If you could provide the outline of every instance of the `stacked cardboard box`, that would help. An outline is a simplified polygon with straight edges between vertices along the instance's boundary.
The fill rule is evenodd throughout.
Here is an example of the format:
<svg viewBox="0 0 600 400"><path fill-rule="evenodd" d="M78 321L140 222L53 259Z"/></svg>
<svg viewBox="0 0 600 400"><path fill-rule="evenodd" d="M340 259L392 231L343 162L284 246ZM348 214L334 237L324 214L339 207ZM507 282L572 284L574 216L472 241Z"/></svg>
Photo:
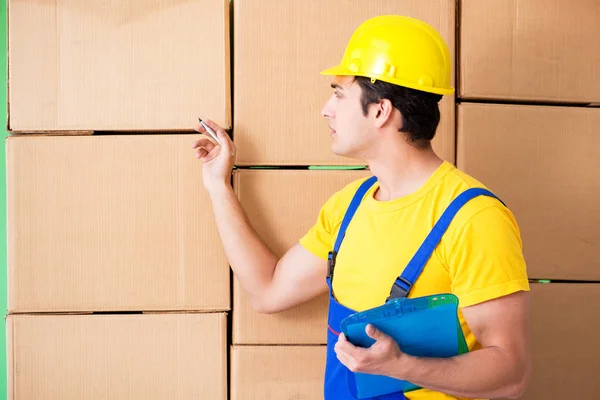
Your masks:
<svg viewBox="0 0 600 400"><path fill-rule="evenodd" d="M557 283L532 283L531 329L533 364L533 379L522 400L543 400L551 397L588 400L597 399L600 392L600 387L597 381L597 372L600 367L600 361L596 330L600 325L600 305L598 298L600 291L600 283Z"/></svg>
<svg viewBox="0 0 600 400"><path fill-rule="evenodd" d="M596 249L600 244L600 229L593 216L600 214L600 154L597 144L597 130L600 125L600 108L463 103L458 108L458 166L485 182L512 210L520 224L529 276L536 279L587 280L600 280L600 271Z"/></svg>
<svg viewBox="0 0 600 400"><path fill-rule="evenodd" d="M8 399L86 399L109 398L132 399L226 399L228 366L227 312L230 308L230 276L206 192L201 183L202 164L193 157L191 131L199 112L230 128L229 7L227 0L185 1L87 1L35 2L11 0L9 4L9 125L12 135L7 141L8 267L9 314L7 318Z"/></svg>
<svg viewBox="0 0 600 400"><path fill-rule="evenodd" d="M533 379L523 399L534 400L554 397L559 398L595 399L600 395L600 388L590 374L599 368L600 351L591 332L600 323L596 297L600 295L600 265L596 250L600 242L597 216L600 211L600 187L598 183L600 156L597 131L600 124L600 108L585 107L591 103L600 103L600 83L597 70L600 59L596 38L600 35L600 6L595 0L579 0L568 2L540 0L518 1L493 0L487 1L463 0L461 4L460 35L460 103L458 107L457 166L487 184L513 211L520 225L529 277L550 284L532 283L532 319Z"/></svg>
<svg viewBox="0 0 600 400"><path fill-rule="evenodd" d="M268 399L322 399L326 349L325 346L235 346L232 351L231 385L231 399L259 400Z"/></svg>
<svg viewBox="0 0 600 400"><path fill-rule="evenodd" d="M189 130L200 113L227 128L231 126L230 81L229 0L206 0L194 2L182 0L158 0L150 2L135 0L108 2L101 0L65 0L58 2L32 2L25 0L8 0L9 50L9 129L18 132L65 131L155 131Z"/></svg>
<svg viewBox="0 0 600 400"><path fill-rule="evenodd" d="M91 399L108 398L131 399L197 399L202 398L227 399L226 374L227 370L225 339L226 329L226 318L224 313L194 314L145 314L134 315L94 315L10 314L7 321L7 339L10 344L7 360L14 369L9 370L8 399Z"/></svg>
<svg viewBox="0 0 600 400"><path fill-rule="evenodd" d="M237 165L338 165L359 164L363 161L339 157L331 153L326 121L321 114L322 107L332 94L330 76L321 76L319 72L340 62L347 42L356 28L367 19L378 15L391 14L407 15L424 20L439 30L447 43L454 64L456 0L337 0L333 3L317 0L291 1L269 0L239 0L234 2L234 140L239 149ZM440 104L442 117L439 129L434 140L434 147L444 159L454 162L454 113L455 105L453 96L446 96Z"/></svg>
<svg viewBox="0 0 600 400"><path fill-rule="evenodd" d="M600 95L600 82L597 78L597 66L600 62L600 54L597 50L596 38L600 32L599 19L600 7L596 0L577 0L566 2L559 0L490 0L483 2L476 0L462 0L460 14L460 99L489 100L498 100L569 103L598 103Z"/></svg>

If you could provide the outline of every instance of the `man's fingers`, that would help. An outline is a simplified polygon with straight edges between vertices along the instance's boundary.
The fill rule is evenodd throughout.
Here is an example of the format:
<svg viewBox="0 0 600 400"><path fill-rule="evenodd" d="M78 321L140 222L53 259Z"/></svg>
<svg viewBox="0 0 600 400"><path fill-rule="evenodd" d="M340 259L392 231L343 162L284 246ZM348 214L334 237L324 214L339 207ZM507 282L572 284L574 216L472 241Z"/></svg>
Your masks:
<svg viewBox="0 0 600 400"><path fill-rule="evenodd" d="M201 148L196 152L196 156L197 158L201 158L205 157L208 153L205 149Z"/></svg>
<svg viewBox="0 0 600 400"><path fill-rule="evenodd" d="M377 341L384 340L388 337L386 335L371 324L366 325L366 332L368 336Z"/></svg>
<svg viewBox="0 0 600 400"><path fill-rule="evenodd" d="M215 146L211 151L206 151L204 148L204 154L201 158L203 162L211 161L213 159L223 150L219 147Z"/></svg>
<svg viewBox="0 0 600 400"><path fill-rule="evenodd" d="M355 368L355 361L349 357L349 356L344 353L340 352L341 353L337 353L337 357L340 362L349 369L354 372Z"/></svg>
<svg viewBox="0 0 600 400"><path fill-rule="evenodd" d="M233 142L229 136L226 131L213 121L209 119L204 121L206 124L208 126L215 132L220 142L220 144L228 150L231 150Z"/></svg>
<svg viewBox="0 0 600 400"><path fill-rule="evenodd" d="M203 148L210 152L215 146L215 144L212 140L207 137L203 137L195 141L192 147L194 149Z"/></svg>
<svg viewBox="0 0 600 400"><path fill-rule="evenodd" d="M226 131L213 121L209 119L206 120L204 120L204 123L208 126L214 131L215 131L218 135L219 131L224 132Z"/></svg>
<svg viewBox="0 0 600 400"><path fill-rule="evenodd" d="M232 157L235 157L235 146L233 142L227 132L216 123L210 119L206 119L202 121L210 128L215 132L218 143L214 143L214 139L200 123L194 126L195 130L210 139L206 139L211 141L211 143L220 145L226 153ZM212 148L208 149L210 154Z"/></svg>
<svg viewBox="0 0 600 400"><path fill-rule="evenodd" d="M362 367L365 357L365 356L359 354L358 358L349 353L345 349L340 346L340 348L336 348L335 352L337 357L343 365L344 365L353 372L358 372Z"/></svg>
<svg viewBox="0 0 600 400"><path fill-rule="evenodd" d="M343 333L341 333L337 342L336 345L340 352L342 352L347 355L351 358L355 359L360 359L365 356L364 352L367 350L354 345L349 341L346 338Z"/></svg>
<svg viewBox="0 0 600 400"><path fill-rule="evenodd" d="M194 126L194 130L200 133L206 133L206 131L202 125L201 124L197 124Z"/></svg>
<svg viewBox="0 0 600 400"><path fill-rule="evenodd" d="M339 337L337 342L334 347L334 350L340 362L348 367L353 361L351 357L347 351L347 344L350 344L341 333Z"/></svg>
<svg viewBox="0 0 600 400"><path fill-rule="evenodd" d="M216 132L217 137L221 145L227 149L231 151L234 146L232 141L228 134L224 131L220 130Z"/></svg>
<svg viewBox="0 0 600 400"><path fill-rule="evenodd" d="M345 333L340 333L338 340L339 345L343 347L345 349L352 349L356 347L352 344L352 343L348 341L344 334Z"/></svg>

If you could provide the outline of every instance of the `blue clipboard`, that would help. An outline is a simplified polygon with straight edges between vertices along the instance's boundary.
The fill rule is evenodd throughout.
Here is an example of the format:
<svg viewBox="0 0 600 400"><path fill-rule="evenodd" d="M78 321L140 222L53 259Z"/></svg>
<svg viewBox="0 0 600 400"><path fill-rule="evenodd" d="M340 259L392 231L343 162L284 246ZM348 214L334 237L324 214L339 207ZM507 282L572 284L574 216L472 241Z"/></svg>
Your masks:
<svg viewBox="0 0 600 400"><path fill-rule="evenodd" d="M365 332L366 324L371 324L384 333L390 336L396 341L403 352L410 355L424 357L451 357L468 352L468 347L466 343L458 317L458 298L452 294L441 294L416 298L400 298L392 300L379 307L350 315L341 321L341 330L352 344L366 348L370 347L374 342ZM379 375L356 373L355 377L358 399L369 398L400 391L407 392L421 388L407 381Z"/></svg>

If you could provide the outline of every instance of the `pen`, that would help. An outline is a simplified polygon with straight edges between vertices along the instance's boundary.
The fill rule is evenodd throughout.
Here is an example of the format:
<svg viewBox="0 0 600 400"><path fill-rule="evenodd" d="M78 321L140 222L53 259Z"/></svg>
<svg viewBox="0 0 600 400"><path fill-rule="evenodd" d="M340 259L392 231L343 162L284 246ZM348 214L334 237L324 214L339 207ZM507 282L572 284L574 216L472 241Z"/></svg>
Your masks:
<svg viewBox="0 0 600 400"><path fill-rule="evenodd" d="M215 132L202 120L199 117L198 119L199 121L202 126L217 143L220 144Z"/></svg>

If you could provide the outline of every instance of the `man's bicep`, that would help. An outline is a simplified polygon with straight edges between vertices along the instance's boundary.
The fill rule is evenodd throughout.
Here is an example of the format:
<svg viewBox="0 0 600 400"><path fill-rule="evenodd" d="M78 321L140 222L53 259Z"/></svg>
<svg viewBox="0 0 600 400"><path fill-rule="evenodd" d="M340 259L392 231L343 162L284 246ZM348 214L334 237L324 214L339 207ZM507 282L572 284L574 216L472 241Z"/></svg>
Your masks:
<svg viewBox="0 0 600 400"><path fill-rule="evenodd" d="M521 365L528 365L529 361L530 342L529 333L530 303L530 293L526 291L520 291L461 309L467 324L477 340L484 347L496 347L508 352L513 360Z"/></svg>
<svg viewBox="0 0 600 400"><path fill-rule="evenodd" d="M304 248L301 244L297 243L291 248L286 253L279 261L275 269L273 279L269 291L269 295L271 306L271 312L281 311L295 306L310 300L327 291L327 286L325 280L326 276L327 262Z"/></svg>

